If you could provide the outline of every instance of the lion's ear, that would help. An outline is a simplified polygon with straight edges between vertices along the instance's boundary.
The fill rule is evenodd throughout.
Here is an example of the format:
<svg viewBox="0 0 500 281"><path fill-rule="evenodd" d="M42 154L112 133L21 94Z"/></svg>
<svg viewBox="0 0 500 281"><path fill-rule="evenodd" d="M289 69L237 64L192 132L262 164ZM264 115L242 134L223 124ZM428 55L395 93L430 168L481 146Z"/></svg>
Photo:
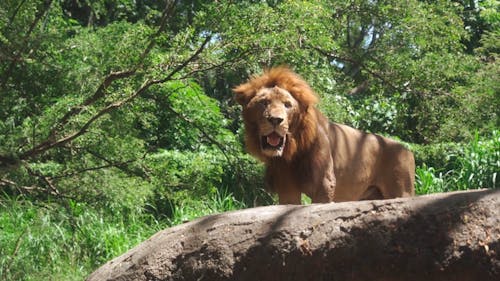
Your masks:
<svg viewBox="0 0 500 281"><path fill-rule="evenodd" d="M255 92L252 88L247 82L246 84L242 84L232 89L235 94L235 99L240 105L245 106L247 105L255 94Z"/></svg>

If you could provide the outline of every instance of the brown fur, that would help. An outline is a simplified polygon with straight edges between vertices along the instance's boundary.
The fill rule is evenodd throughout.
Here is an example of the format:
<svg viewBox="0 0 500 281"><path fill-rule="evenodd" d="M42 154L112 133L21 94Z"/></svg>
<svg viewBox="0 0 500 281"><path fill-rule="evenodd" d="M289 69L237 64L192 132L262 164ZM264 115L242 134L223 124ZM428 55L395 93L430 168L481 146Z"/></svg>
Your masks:
<svg viewBox="0 0 500 281"><path fill-rule="evenodd" d="M344 125L329 122L316 107L318 98L305 81L286 67L271 68L260 76L254 76L249 81L234 88L236 101L242 105L245 130L245 141L248 152L264 162L266 166L266 182L270 189L278 193L281 204L301 204L301 192L311 197L313 203L324 202L390 198L414 195L414 161L413 154L395 141L373 134L368 134Z"/></svg>

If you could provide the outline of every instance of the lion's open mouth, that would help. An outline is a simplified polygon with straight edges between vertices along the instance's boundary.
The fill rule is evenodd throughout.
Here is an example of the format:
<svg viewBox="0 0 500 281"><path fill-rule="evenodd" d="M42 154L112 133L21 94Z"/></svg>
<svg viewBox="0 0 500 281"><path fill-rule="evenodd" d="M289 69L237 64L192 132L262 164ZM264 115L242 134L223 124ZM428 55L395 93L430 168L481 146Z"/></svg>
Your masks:
<svg viewBox="0 0 500 281"><path fill-rule="evenodd" d="M261 141L263 150L264 149L273 150L282 150L284 146L285 141L285 137L280 136L278 133L274 132L266 136L263 136Z"/></svg>

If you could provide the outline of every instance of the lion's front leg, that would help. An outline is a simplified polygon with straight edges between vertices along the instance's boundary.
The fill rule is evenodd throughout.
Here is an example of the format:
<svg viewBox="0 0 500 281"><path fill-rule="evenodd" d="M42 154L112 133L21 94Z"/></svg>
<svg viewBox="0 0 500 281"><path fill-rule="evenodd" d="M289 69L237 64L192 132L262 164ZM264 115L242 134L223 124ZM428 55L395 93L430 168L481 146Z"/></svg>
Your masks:
<svg viewBox="0 0 500 281"><path fill-rule="evenodd" d="M335 180L330 178L325 178L321 186L315 192L311 197L312 204L313 203L327 203L334 202L335 196Z"/></svg>
<svg viewBox="0 0 500 281"><path fill-rule="evenodd" d="M333 202L335 198L336 177L335 176L333 166L333 162L334 161L330 160L323 171L323 174L318 177L318 181L313 184L317 185L313 188L313 192L310 196L313 203L326 203Z"/></svg>
<svg viewBox="0 0 500 281"><path fill-rule="evenodd" d="M278 192L279 200L279 204L283 204L281 205L287 204L291 204L300 205L301 203L301 192L297 190L289 189L283 192Z"/></svg>
<svg viewBox="0 0 500 281"><path fill-rule="evenodd" d="M276 167L268 166L266 170L265 182L266 182L267 189L278 194L279 200L279 204L294 204L301 205L301 192L296 182L294 181L292 173L287 169L276 169Z"/></svg>

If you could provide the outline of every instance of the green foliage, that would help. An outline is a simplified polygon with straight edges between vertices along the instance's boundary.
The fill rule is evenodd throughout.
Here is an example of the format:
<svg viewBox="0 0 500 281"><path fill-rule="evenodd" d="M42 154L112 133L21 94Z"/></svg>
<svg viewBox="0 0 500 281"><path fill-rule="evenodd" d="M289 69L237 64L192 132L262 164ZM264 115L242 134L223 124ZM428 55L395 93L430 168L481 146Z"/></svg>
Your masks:
<svg viewBox="0 0 500 281"><path fill-rule="evenodd" d="M456 159L460 157L464 157L464 151L465 145L460 143L438 143L430 145L411 145L411 149L414 154L417 167L418 166L439 167L447 170L451 170L457 168L455 165Z"/></svg>
<svg viewBox="0 0 500 281"><path fill-rule="evenodd" d="M159 191L160 194L171 195L178 197L181 201L193 197L197 198L216 193L218 187L222 185L223 170L221 164L223 162L222 155L208 152L202 153L198 152L194 153L181 152L177 151L163 151L149 157L146 161L150 168L152 175L159 181L154 183L157 187L164 189Z"/></svg>
<svg viewBox="0 0 500 281"><path fill-rule="evenodd" d="M355 107L351 100L346 97L342 95L332 94L326 94L321 97L321 101L319 105L320 110L332 121L340 123L349 124L358 128L362 119L359 112L355 110Z"/></svg>
<svg viewBox="0 0 500 281"><path fill-rule="evenodd" d="M99 265L135 245L159 229L209 214L242 208L275 203L275 198L263 190L263 166L244 152L240 108L232 99L231 88L266 67L288 64L308 81L321 98L320 109L332 120L373 132L391 135L410 143L417 160L417 194L483 187L498 188L499 154L499 25L498 1L365 1L152 1L137 0L78 1L0 0L0 203L0 280L80 280Z"/></svg>
<svg viewBox="0 0 500 281"><path fill-rule="evenodd" d="M462 144L461 147L454 145L443 145L427 147L415 151L416 162L418 166L416 170L416 193L420 194L482 188L499 188L498 173L500 170L500 136L499 131L495 130L490 137L482 139L476 134L474 140L467 144ZM440 167L440 169L433 168Z"/></svg>
<svg viewBox="0 0 500 281"><path fill-rule="evenodd" d="M401 99L399 96L386 97L380 95L363 99L355 102L357 110L357 115L355 119L355 126L361 128L366 128L373 132L384 132L388 134L395 135L404 131L405 128L402 128L398 118L400 118L405 109L403 108L406 104L400 103Z"/></svg>
<svg viewBox="0 0 500 281"><path fill-rule="evenodd" d="M21 199L3 197L0 206L0 218L2 233L0 240L0 275L2 280L45 280L49 279L66 280L81 280L88 274L88 270L129 249L161 228L158 224L144 217L134 217L110 216L99 212L82 204L72 204L65 209L56 204L45 204L38 206Z"/></svg>
<svg viewBox="0 0 500 281"><path fill-rule="evenodd" d="M474 140L466 148L464 157L457 159L460 169L456 173L454 179L456 188L463 190L471 188L498 188L499 184L497 179L500 168L500 132L494 130L490 138L486 140L478 138L480 137L476 133Z"/></svg>
<svg viewBox="0 0 500 281"><path fill-rule="evenodd" d="M210 209L212 205L224 207L239 206L247 206L267 204L272 203L271 199L263 190L262 173L262 167L247 155L240 155L241 159L231 159L231 163L220 151L193 152L163 151L147 157L146 161L150 175L153 179L154 191L148 207L153 214L160 219L164 217L175 221L179 214L200 212L198 208L205 212ZM207 205L195 203L199 201L204 202L211 202ZM190 209L191 203L195 209ZM215 207L219 210L224 209Z"/></svg>
<svg viewBox="0 0 500 281"><path fill-rule="evenodd" d="M150 144L159 147L192 151L197 150L204 150L211 146L215 146L214 141L219 144L225 149L229 150L233 147L239 147L239 143L235 141L234 136L231 132L225 129L228 125L228 122L221 113L218 103L215 99L208 97L196 82L173 82L153 89L152 94L149 98L154 102L149 102L144 105L144 109L149 111L147 117L140 117L143 134L150 134L156 130L156 135L151 135Z"/></svg>
<svg viewBox="0 0 500 281"><path fill-rule="evenodd" d="M425 164L416 168L416 172L415 193L419 195L443 192L450 191L450 183L448 174L444 174L441 172L437 172L435 168L429 167Z"/></svg>

